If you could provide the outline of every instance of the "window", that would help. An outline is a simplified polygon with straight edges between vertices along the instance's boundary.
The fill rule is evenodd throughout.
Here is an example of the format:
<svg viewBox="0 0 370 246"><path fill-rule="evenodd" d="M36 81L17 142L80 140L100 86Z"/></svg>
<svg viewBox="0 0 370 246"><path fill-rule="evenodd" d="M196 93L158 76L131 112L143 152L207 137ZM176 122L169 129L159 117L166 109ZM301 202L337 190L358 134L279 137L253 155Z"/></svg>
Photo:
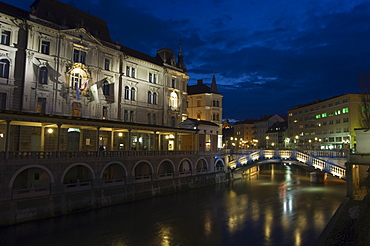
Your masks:
<svg viewBox="0 0 370 246"><path fill-rule="evenodd" d="M39 97L37 101L37 104L36 113L40 113L45 114L46 112L46 98L43 98Z"/></svg>
<svg viewBox="0 0 370 246"><path fill-rule="evenodd" d="M336 142L342 142L342 137L336 137Z"/></svg>
<svg viewBox="0 0 370 246"><path fill-rule="evenodd" d="M346 128L343 128L343 132L349 132L349 128L348 127L344 127Z"/></svg>
<svg viewBox="0 0 370 246"><path fill-rule="evenodd" d="M149 113L148 112L147 117L148 124L151 124L151 114Z"/></svg>
<svg viewBox="0 0 370 246"><path fill-rule="evenodd" d="M126 76L130 76L130 67L128 66L126 66Z"/></svg>
<svg viewBox="0 0 370 246"><path fill-rule="evenodd" d="M153 74L153 83L155 83L156 85L157 81L157 75L155 74Z"/></svg>
<svg viewBox="0 0 370 246"><path fill-rule="evenodd" d="M201 107L201 100L197 100L197 107Z"/></svg>
<svg viewBox="0 0 370 246"><path fill-rule="evenodd" d="M39 73L38 82L41 84L47 84L48 82L48 71L47 67L44 66L39 68Z"/></svg>
<svg viewBox="0 0 370 246"><path fill-rule="evenodd" d="M76 102L75 102L73 103L72 104L72 116L77 117L81 117L81 104Z"/></svg>
<svg viewBox="0 0 370 246"><path fill-rule="evenodd" d="M129 118L129 111L128 110L124 110L124 121L127 122L128 122Z"/></svg>
<svg viewBox="0 0 370 246"><path fill-rule="evenodd" d="M136 94L135 96L136 92L135 94L136 91L134 87L132 87L131 90L131 100L134 101L135 101L135 98Z"/></svg>
<svg viewBox="0 0 370 246"><path fill-rule="evenodd" d="M176 120L175 116L172 116L171 119L171 126L174 127L176 126Z"/></svg>
<svg viewBox="0 0 370 246"><path fill-rule="evenodd" d="M48 41L42 41L41 46L41 52L42 54L46 54L49 55L50 49L50 42Z"/></svg>
<svg viewBox="0 0 370 246"><path fill-rule="evenodd" d="M75 90L78 88L81 88L82 84L82 75L79 73L72 73L71 87Z"/></svg>
<svg viewBox="0 0 370 246"><path fill-rule="evenodd" d="M131 77L134 78L135 78L136 74L136 72L135 68L132 68L131 71Z"/></svg>
<svg viewBox="0 0 370 246"><path fill-rule="evenodd" d="M330 120L329 123L329 125L332 125L333 124L333 120Z"/></svg>
<svg viewBox="0 0 370 246"><path fill-rule="evenodd" d="M173 110L176 110L178 107L178 98L176 93L175 92L171 92L170 97L170 105Z"/></svg>
<svg viewBox="0 0 370 246"><path fill-rule="evenodd" d="M114 89L113 85L115 84L109 84L109 82L107 81L105 81L102 88L103 92L103 95L109 96L113 96L113 87Z"/></svg>
<svg viewBox="0 0 370 246"><path fill-rule="evenodd" d="M342 113L348 113L349 111L349 109L347 108L343 108L342 111Z"/></svg>
<svg viewBox="0 0 370 246"><path fill-rule="evenodd" d="M125 93L124 98L128 100L129 98L130 100L129 96L130 90L128 86L125 86Z"/></svg>
<svg viewBox="0 0 370 246"><path fill-rule="evenodd" d="M349 122L349 118L343 118L343 122L346 123L344 122Z"/></svg>
<svg viewBox="0 0 370 246"><path fill-rule="evenodd" d="M336 124L338 124L342 122L340 121L342 120L338 119L336 120Z"/></svg>
<svg viewBox="0 0 370 246"><path fill-rule="evenodd" d="M10 45L10 31L3 30L1 34L1 44L6 45Z"/></svg>
<svg viewBox="0 0 370 246"><path fill-rule="evenodd" d="M336 131L336 133L341 133L341 128L337 128Z"/></svg>
<svg viewBox="0 0 370 246"><path fill-rule="evenodd" d="M153 120L152 124L156 125L157 123L157 121L156 114L153 114Z"/></svg>
<svg viewBox="0 0 370 246"><path fill-rule="evenodd" d="M216 104L217 105L215 106L220 107L220 103L217 99Z"/></svg>
<svg viewBox="0 0 370 246"><path fill-rule="evenodd" d="M151 104L152 104L152 93L150 90L148 93L148 96L147 100L148 98L148 103Z"/></svg>
<svg viewBox="0 0 370 246"><path fill-rule="evenodd" d="M329 137L329 142L334 142L334 137Z"/></svg>
<svg viewBox="0 0 370 246"><path fill-rule="evenodd" d="M149 73L149 82L153 83L151 82L153 82L153 77L152 73Z"/></svg>
<svg viewBox="0 0 370 246"><path fill-rule="evenodd" d="M172 88L176 88L174 87L176 86L175 79L172 79Z"/></svg>
<svg viewBox="0 0 370 246"><path fill-rule="evenodd" d="M130 111L130 122L134 122L134 118L135 112L134 111Z"/></svg>
<svg viewBox="0 0 370 246"><path fill-rule="evenodd" d="M6 104L7 94L5 93L0 93L0 110L6 110Z"/></svg>
<svg viewBox="0 0 370 246"><path fill-rule="evenodd" d="M9 61L6 59L1 59L0 62L0 77L4 78L8 78L9 76Z"/></svg>
<svg viewBox="0 0 370 246"><path fill-rule="evenodd" d="M103 106L102 113L102 119L105 119L103 120L108 119L108 107L107 106Z"/></svg>
<svg viewBox="0 0 370 246"><path fill-rule="evenodd" d="M74 62L79 63L85 64L86 62L86 53L87 52L83 51L77 49L74 49L74 53L73 58Z"/></svg>
<svg viewBox="0 0 370 246"><path fill-rule="evenodd" d="M155 104L156 106L157 102L157 94L155 91L153 94L153 104Z"/></svg>
<svg viewBox="0 0 370 246"><path fill-rule="evenodd" d="M110 60L109 59L105 59L104 66L105 70L108 70L109 72L110 68Z"/></svg>

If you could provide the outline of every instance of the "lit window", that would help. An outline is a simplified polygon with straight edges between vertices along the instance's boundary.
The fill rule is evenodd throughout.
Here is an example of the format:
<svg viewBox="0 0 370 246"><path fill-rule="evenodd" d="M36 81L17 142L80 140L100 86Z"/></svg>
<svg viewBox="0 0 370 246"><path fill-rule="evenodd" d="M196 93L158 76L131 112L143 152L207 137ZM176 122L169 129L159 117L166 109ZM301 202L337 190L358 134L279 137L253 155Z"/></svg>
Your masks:
<svg viewBox="0 0 370 246"><path fill-rule="evenodd" d="M43 98L39 97L37 101L37 104L36 113L40 113L45 114L46 108L46 98Z"/></svg>
<svg viewBox="0 0 370 246"><path fill-rule="evenodd" d="M347 108L343 108L342 111L342 113L348 113L349 111L349 109Z"/></svg>
<svg viewBox="0 0 370 246"><path fill-rule="evenodd" d="M81 104L76 102L75 102L73 103L72 104L72 116L77 117L81 117Z"/></svg>
<svg viewBox="0 0 370 246"><path fill-rule="evenodd" d="M170 97L170 105L172 108L172 109L176 110L178 107L178 98L176 93L175 92L171 92Z"/></svg>
<svg viewBox="0 0 370 246"><path fill-rule="evenodd" d="M81 88L82 84L82 75L79 73L72 73L71 86L75 91L77 88Z"/></svg>

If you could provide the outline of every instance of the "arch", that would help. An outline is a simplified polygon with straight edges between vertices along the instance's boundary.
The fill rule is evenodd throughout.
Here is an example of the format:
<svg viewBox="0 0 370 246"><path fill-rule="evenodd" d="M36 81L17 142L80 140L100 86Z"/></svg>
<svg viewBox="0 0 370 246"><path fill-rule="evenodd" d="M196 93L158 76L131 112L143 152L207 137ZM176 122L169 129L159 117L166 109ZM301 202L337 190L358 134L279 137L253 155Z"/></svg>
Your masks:
<svg viewBox="0 0 370 246"><path fill-rule="evenodd" d="M158 172L157 170L158 175L160 175L173 174L175 169L174 170L174 165L172 161L168 159L164 159L166 160L162 160L158 166Z"/></svg>
<svg viewBox="0 0 370 246"><path fill-rule="evenodd" d="M54 179L52 174L50 170L40 165L29 165L18 170L12 177L9 183L9 186L12 191L12 198L14 199L35 197L42 196L50 195L51 187L50 183L54 183Z"/></svg>
<svg viewBox="0 0 370 246"><path fill-rule="evenodd" d="M128 86L125 86L124 100L125 99L130 99L130 90Z"/></svg>
<svg viewBox="0 0 370 246"><path fill-rule="evenodd" d="M224 170L225 163L224 162L222 159L216 159L215 162L215 169L216 171L220 171Z"/></svg>
<svg viewBox="0 0 370 246"><path fill-rule="evenodd" d="M15 180L19 174L27 169L32 168L38 168L43 170L49 175L50 179L50 183L54 183L55 182L54 177L49 169L41 165L28 165L21 168L16 172L14 174L11 178L9 184L9 188L12 188Z"/></svg>
<svg viewBox="0 0 370 246"><path fill-rule="evenodd" d="M196 167L196 171L199 172L207 172L208 166L208 164L205 158L201 158L197 160Z"/></svg>
<svg viewBox="0 0 370 246"><path fill-rule="evenodd" d="M89 182L95 179L95 175L93 169L88 165L84 163L77 163L71 165L65 169L62 175L61 179L61 183L64 184L72 183L85 182ZM91 171L88 174L87 171Z"/></svg>
<svg viewBox="0 0 370 246"><path fill-rule="evenodd" d="M104 166L100 175L100 178L103 180L113 179L122 178L126 178L127 176L127 170L124 164L120 162L110 162Z"/></svg>
<svg viewBox="0 0 370 246"><path fill-rule="evenodd" d="M192 163L189 158L184 158L181 160L180 161L179 165L178 170L180 174L187 174L191 173L193 168L192 167Z"/></svg>
<svg viewBox="0 0 370 246"><path fill-rule="evenodd" d="M134 177L147 176L151 176L153 172L153 168L152 164L148 161L144 160L140 160L142 161L139 161L135 164L132 172Z"/></svg>
<svg viewBox="0 0 370 246"><path fill-rule="evenodd" d="M170 103L169 103L172 110L177 110L178 108L178 96L176 92L172 91L170 94Z"/></svg>

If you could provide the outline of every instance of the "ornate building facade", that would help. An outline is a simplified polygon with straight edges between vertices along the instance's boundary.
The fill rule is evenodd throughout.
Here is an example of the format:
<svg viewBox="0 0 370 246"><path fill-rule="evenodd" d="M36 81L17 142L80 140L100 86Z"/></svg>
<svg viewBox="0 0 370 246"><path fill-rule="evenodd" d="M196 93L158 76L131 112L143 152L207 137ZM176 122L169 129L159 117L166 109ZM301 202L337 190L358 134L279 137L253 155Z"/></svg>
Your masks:
<svg viewBox="0 0 370 246"><path fill-rule="evenodd" d="M168 132L167 128L177 128L187 117L187 84L189 78L183 60L181 45L177 60L173 50L166 48L160 49L153 57L111 41L106 21L55 0L37 0L31 6L30 12L0 2L0 29L1 33L0 52L0 110L49 116L71 117L75 119L101 120L128 123L130 127L122 126L121 136L129 139L123 148L127 150L135 148L139 140L147 139L147 144L142 144L141 149L154 148L155 136L156 132ZM9 145L15 137L25 142L37 142L41 144L30 144L29 150L46 150L43 128L33 127L22 129L23 136L12 128ZM82 127L69 127L61 123L66 135L76 135L76 141L80 143L78 149L82 150L81 143L91 146L90 137L82 137ZM112 132L105 133L101 130L98 142L93 145L113 146ZM3 120L0 129L3 133L6 129L6 124ZM136 123L136 134L128 134ZM18 140L18 147L9 146L9 148L20 149ZM76 149L70 146L66 149ZM169 149L166 145L162 149ZM24 139L27 134L29 139Z"/></svg>

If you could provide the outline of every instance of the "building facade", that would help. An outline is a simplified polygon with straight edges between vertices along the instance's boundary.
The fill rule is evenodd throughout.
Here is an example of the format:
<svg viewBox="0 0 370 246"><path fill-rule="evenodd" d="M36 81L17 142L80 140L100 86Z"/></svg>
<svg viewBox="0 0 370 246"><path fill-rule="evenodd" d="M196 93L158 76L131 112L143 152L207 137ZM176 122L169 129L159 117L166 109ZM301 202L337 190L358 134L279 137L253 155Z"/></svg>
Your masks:
<svg viewBox="0 0 370 246"><path fill-rule="evenodd" d="M173 50L167 48L159 49L155 57L153 57L111 41L106 21L55 0L39 0L32 3L30 12L0 2L1 11L0 74L0 110L42 116L57 116L78 119L128 123L117 128L108 127L109 131L104 131L99 122L95 128L91 122L87 128L80 124L68 125L60 121L52 124L45 122L39 124L33 123L23 125L18 122L2 120L0 126L1 133L8 131L11 136L7 136L8 141L2 140L0 148L11 150L30 150L34 151L53 150L85 150L103 148L128 150L137 149L181 149L178 144L163 144L167 141L163 133L174 136L179 124L187 118L187 84L189 79L183 60L181 45L177 60ZM55 144L46 144L51 135L46 135L47 127L58 129L59 138L64 144L57 146L56 138L51 142ZM124 139L117 145L112 142L117 133ZM161 146L156 138L163 139ZM95 137L97 128L99 137ZM93 128L91 133L89 128Z"/></svg>
<svg viewBox="0 0 370 246"><path fill-rule="evenodd" d="M308 103L291 107L288 113L288 133L287 140L290 144L290 146L306 149L347 149L354 148L356 143L354 129L361 126L361 94L345 94L342 95L323 100L318 100Z"/></svg>
<svg viewBox="0 0 370 246"><path fill-rule="evenodd" d="M256 139L258 143L258 147L261 148L269 148L269 147L271 143L268 138L267 132L268 132L271 126L278 122L284 122L285 120L280 116L276 114L274 115L269 115L260 117L260 119L254 122L254 139Z"/></svg>
<svg viewBox="0 0 370 246"><path fill-rule="evenodd" d="M189 118L212 122L218 125L218 145L220 149L222 146L222 100L223 96L218 91L215 76L213 75L211 87L210 87L203 83L203 80L198 80L196 85L188 86L188 93L187 106L188 114Z"/></svg>

